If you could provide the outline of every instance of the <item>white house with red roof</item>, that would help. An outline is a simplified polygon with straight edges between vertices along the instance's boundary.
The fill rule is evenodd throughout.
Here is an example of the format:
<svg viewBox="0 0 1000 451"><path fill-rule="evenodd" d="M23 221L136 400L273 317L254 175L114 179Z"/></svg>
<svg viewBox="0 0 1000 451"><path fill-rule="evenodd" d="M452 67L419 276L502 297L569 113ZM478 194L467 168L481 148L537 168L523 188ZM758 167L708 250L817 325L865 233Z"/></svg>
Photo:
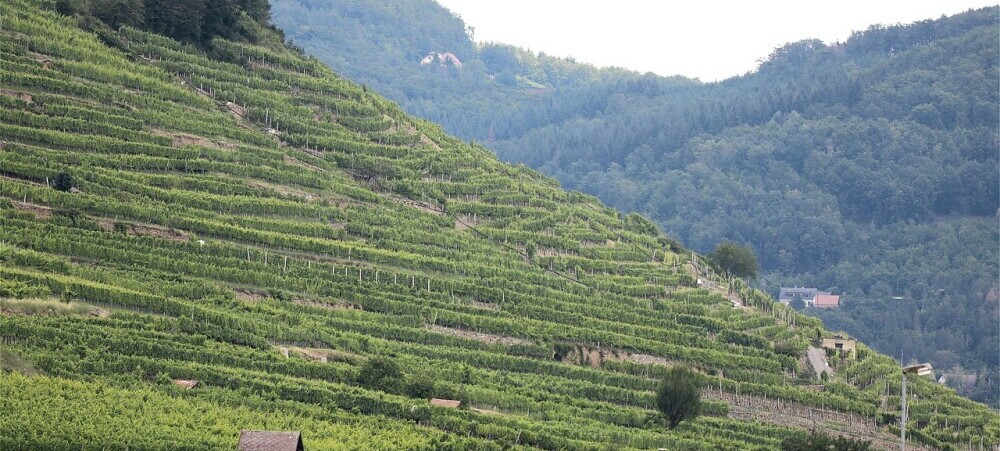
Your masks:
<svg viewBox="0 0 1000 451"><path fill-rule="evenodd" d="M839 308L840 304L840 296L831 294L830 292L822 292L815 288L801 287L781 287L779 293L779 302L786 305L790 305L792 301L801 300L806 307L823 308Z"/></svg>

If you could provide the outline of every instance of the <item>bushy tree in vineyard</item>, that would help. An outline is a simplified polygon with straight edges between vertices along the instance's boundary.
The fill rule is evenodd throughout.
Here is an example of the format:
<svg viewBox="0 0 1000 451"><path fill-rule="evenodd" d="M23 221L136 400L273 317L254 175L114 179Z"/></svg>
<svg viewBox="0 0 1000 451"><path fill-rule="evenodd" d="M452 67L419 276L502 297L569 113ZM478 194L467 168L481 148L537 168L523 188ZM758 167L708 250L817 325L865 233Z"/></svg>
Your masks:
<svg viewBox="0 0 1000 451"><path fill-rule="evenodd" d="M658 409L666 417L668 428L675 429L681 422L695 418L700 414L702 406L700 391L701 387L701 380L698 374L686 367L673 367L667 371L656 392L656 400Z"/></svg>
<svg viewBox="0 0 1000 451"><path fill-rule="evenodd" d="M402 380L402 374L397 363L389 358L381 357L374 357L365 362L358 374L357 379L357 383L362 386L380 390L387 392L396 392L400 387Z"/></svg>
<svg viewBox="0 0 1000 451"><path fill-rule="evenodd" d="M710 257L715 264L728 276L742 278L749 277L753 278L758 274L759 266L756 257L752 248L748 246L744 246L729 242L725 242L717 245L714 252Z"/></svg>
<svg viewBox="0 0 1000 451"><path fill-rule="evenodd" d="M66 192L73 188L74 182L72 175L66 172L61 172L56 175L54 182L54 188L60 191Z"/></svg>
<svg viewBox="0 0 1000 451"><path fill-rule="evenodd" d="M406 388L406 394L411 397L416 398L421 398L425 399L433 397L436 395L436 387L433 379L425 376L416 376L408 381Z"/></svg>

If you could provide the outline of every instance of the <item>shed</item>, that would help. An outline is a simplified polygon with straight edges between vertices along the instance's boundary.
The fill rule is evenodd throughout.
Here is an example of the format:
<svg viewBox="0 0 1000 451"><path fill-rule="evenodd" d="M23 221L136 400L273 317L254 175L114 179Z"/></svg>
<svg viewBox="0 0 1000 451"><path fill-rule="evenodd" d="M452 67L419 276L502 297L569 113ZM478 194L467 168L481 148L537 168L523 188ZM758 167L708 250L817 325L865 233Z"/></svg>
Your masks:
<svg viewBox="0 0 1000 451"><path fill-rule="evenodd" d="M455 400L450 400L434 398L430 398L430 404L432 405L450 408L457 408L461 405L461 401Z"/></svg>
<svg viewBox="0 0 1000 451"><path fill-rule="evenodd" d="M843 351L847 352L856 353L856 341L855 339L838 335L832 338L824 338L822 341L822 347L826 349Z"/></svg>
<svg viewBox="0 0 1000 451"><path fill-rule="evenodd" d="M238 451L304 451L303 445L300 432L296 431L261 431L241 430L238 447Z"/></svg>

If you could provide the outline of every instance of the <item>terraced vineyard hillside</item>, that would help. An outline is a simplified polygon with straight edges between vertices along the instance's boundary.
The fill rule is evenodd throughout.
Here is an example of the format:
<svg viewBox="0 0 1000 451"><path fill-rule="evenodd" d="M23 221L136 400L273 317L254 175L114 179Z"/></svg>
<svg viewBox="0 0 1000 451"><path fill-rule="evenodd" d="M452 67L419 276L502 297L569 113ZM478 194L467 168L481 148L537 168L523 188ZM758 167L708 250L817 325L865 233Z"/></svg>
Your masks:
<svg viewBox="0 0 1000 451"><path fill-rule="evenodd" d="M773 305L762 293L739 290L731 296L696 286L698 260L640 216L624 216L584 194L568 192L535 171L499 163L487 149L448 137L436 126L405 115L396 105L291 51L217 39L205 51L127 27L94 35L32 0L5 0L0 5L0 410L0 449L234 449L240 429L301 430L308 449L400 448L505 449L775 449L782 439L812 427L890 446L899 410L898 364L862 346L856 362L840 364L820 392L802 362L809 342L828 334L818 322ZM1000 415L929 381L914 381L910 432L920 446L995 447L1000 441ZM676 362L691 365L703 374L708 402L705 415L670 431L653 411L657 378ZM374 387L357 378L361 366L372 359L389 359L403 371L400 384ZM463 401L458 410L430 404L430 396Z"/></svg>

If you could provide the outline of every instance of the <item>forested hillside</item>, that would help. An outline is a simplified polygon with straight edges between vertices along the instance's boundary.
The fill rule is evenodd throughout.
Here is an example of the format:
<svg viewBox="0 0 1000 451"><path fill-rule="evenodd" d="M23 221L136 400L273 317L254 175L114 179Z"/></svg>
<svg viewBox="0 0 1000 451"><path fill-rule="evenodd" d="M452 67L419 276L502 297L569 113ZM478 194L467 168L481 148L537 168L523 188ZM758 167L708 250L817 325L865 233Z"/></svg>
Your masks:
<svg viewBox="0 0 1000 451"><path fill-rule="evenodd" d="M900 367L890 358L860 344L856 353L830 353L821 375L806 364L806 350L834 334L819 323L737 283L727 287L692 254L640 215L621 213L532 170L499 162L486 148L451 137L432 123L407 115L395 104L283 45L278 32L236 5L244 32L178 36L184 42L149 32L146 20L113 28L93 13L100 0L64 9L59 1L9 0L0 3L0 401L0 449L234 449L240 429L301 430L307 449L630 449L775 450L785 439L804 440L809 428L894 448L900 411ZM914 448L1000 445L1000 414L926 378L912 378L908 433ZM703 393L702 415L671 429L656 408L658 382L673 367L689 368Z"/></svg>
<svg viewBox="0 0 1000 451"><path fill-rule="evenodd" d="M507 161L521 162L557 178L565 187L593 194L618 209L643 212L686 245L706 253L724 239L753 245L765 272L759 284L774 294L781 285L806 285L843 294L844 309L819 313L828 324L871 342L877 349L905 360L929 361L956 374L978 375L976 386L962 386L967 394L1000 407L1000 332L997 327L998 230L998 83L997 8L991 8L909 25L874 26L837 45L807 40L777 48L754 73L717 83L604 70L498 45L479 46L468 60L470 40L457 33L466 25L430 0L406 2L414 15L372 7L380 2L319 2L275 0L275 18L292 39L355 80L376 85L412 113L441 122L447 131L482 142ZM370 76L363 60L342 66L338 61L383 47L411 49L415 55L428 50L420 36L449 37L432 45L460 49L467 62L463 68L422 67L409 55L383 54L374 67L399 67L409 77ZM364 39L344 40L342 26L324 28L331 23L363 24ZM416 30L384 24L410 20L445 26ZM560 68L579 77L545 76ZM509 80L536 80L543 88L513 83Z"/></svg>

